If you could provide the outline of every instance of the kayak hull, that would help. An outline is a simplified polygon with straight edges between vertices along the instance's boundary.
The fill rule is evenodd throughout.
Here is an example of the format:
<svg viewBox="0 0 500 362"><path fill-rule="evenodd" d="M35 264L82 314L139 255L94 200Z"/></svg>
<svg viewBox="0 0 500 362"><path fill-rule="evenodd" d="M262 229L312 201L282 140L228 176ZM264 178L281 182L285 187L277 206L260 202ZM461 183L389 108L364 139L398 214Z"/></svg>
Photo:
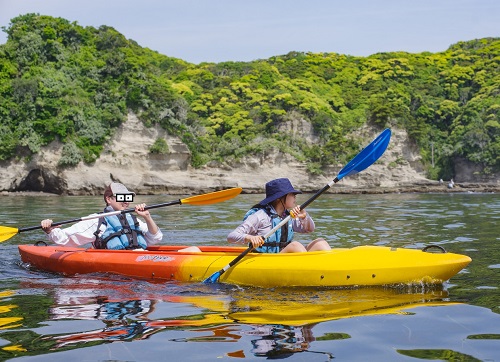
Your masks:
<svg viewBox="0 0 500 362"><path fill-rule="evenodd" d="M293 286L336 287L426 283L435 284L448 280L469 264L471 260L468 256L451 253L429 253L418 250L375 246L360 246L352 248L342 248L325 251L303 253L269 254L250 253L237 264L225 272L219 280L223 283L262 287ZM154 246L142 251L85 249L57 246L36 246L20 245L19 250L22 261L39 270L69 275L96 273L108 273L149 280L192 282L201 282L224 267L246 249L241 247L223 247L211 246L201 247L202 252L178 252L180 246Z"/></svg>

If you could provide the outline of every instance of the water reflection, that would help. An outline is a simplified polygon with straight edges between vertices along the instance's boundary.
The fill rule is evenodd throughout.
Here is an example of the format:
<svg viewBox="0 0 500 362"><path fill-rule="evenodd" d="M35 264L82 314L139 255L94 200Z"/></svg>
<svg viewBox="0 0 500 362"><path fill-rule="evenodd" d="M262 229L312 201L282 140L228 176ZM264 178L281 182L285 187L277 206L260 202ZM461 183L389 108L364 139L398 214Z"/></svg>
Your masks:
<svg viewBox="0 0 500 362"><path fill-rule="evenodd" d="M173 341L180 342L233 342L241 338L243 335L250 336L251 347L250 352L257 357L266 357L270 359L283 358L289 357L296 353L305 352L322 354L326 355L329 359L334 358L330 352L314 351L310 349L310 343L317 340L313 335L312 331L314 324L299 326L292 326L280 324L268 324L264 325L248 325L248 330L238 330L233 326L226 325L209 328L197 329L196 332L208 332L213 333L208 335L189 338L174 339ZM237 357L242 358L246 357L243 350L237 350L237 351L225 353L229 357ZM329 340L350 338L350 336L342 333L335 333L341 338L328 338Z"/></svg>
<svg viewBox="0 0 500 362"><path fill-rule="evenodd" d="M22 326L21 322L24 318L18 315L18 305L11 303L11 297L15 295L15 292L11 290L7 290L3 291L0 291L0 330L5 330L17 328ZM3 346L1 349L6 352L9 353L25 352L27 350L20 345L16 343L12 343L11 345Z"/></svg>
<svg viewBox="0 0 500 362"><path fill-rule="evenodd" d="M144 339L164 328L161 324L154 321L148 321L146 317L155 301L145 300L113 301L108 301L104 298L98 298L93 303L85 305L67 306L52 308L49 313L50 318L55 320L68 319L94 319L102 321L106 327L88 331L68 334L44 336L42 340L55 342L51 349L58 349L67 346L95 341L103 342L128 341Z"/></svg>
<svg viewBox="0 0 500 362"><path fill-rule="evenodd" d="M11 304L9 300L11 296L15 294L14 291L8 290L0 292L0 329L4 329L13 328L20 326L21 324L19 323L23 318L19 316L12 316L10 315L16 312L13 312L18 306L14 304Z"/></svg>
<svg viewBox="0 0 500 362"><path fill-rule="evenodd" d="M282 358L290 356L294 353L306 351L310 348L310 344L314 339L312 332L312 326L297 327L282 325L261 325L263 326L254 327L248 334L258 338L252 339L252 347L251 351L255 356L262 357L275 357L279 356Z"/></svg>
<svg viewBox="0 0 500 362"><path fill-rule="evenodd" d="M415 287L318 290L308 289L265 289L199 285L195 287L175 284L166 286L133 281L99 278L68 278L60 280L46 279L24 281L20 286L22 290L52 290L47 315L41 315L37 323L72 321L76 329L69 333L60 333L58 327L47 328L36 337L47 350L61 350L79 348L90 343L94 345L119 341L144 340L161 331L174 330L187 332L190 336L168 339L173 342L237 342L243 339L251 345L249 349L254 356L274 358L282 358L301 352L325 354L327 358L333 358L329 352L313 350L310 346L311 342L321 340L348 339L349 334L333 332L314 337L313 328L319 322L365 315L396 314L406 313L406 309L421 306L449 305L447 292L442 286L429 289ZM225 354L230 357L244 357L244 351L239 349ZM172 304L178 305L181 312L177 315L171 315ZM93 321L94 328L85 329L83 321ZM18 346L29 350L30 346Z"/></svg>

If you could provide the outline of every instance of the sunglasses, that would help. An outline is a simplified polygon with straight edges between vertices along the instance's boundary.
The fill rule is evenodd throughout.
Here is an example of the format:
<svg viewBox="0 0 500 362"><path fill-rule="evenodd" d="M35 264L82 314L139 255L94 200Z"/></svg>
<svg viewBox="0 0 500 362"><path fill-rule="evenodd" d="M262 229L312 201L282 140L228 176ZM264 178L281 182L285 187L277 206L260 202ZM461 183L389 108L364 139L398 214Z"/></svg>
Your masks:
<svg viewBox="0 0 500 362"><path fill-rule="evenodd" d="M115 194L114 196L117 202L133 202L134 195L132 194Z"/></svg>

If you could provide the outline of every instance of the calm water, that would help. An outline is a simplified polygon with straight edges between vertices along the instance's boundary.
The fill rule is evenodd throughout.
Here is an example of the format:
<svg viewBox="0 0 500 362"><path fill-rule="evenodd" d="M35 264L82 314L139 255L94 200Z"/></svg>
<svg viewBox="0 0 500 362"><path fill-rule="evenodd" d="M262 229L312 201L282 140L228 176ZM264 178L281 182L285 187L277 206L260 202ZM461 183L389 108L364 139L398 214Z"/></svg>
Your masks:
<svg viewBox="0 0 500 362"><path fill-rule="evenodd" d="M324 195L307 208L316 222L317 230L313 236L298 238L304 241L321 236L327 238L333 247L348 247L365 244L417 248L433 243L449 251L470 255L473 260L470 266L441 287L409 286L350 289L277 289L269 290L222 285L160 283L156 284L106 275L96 275L67 278L27 269L21 265L16 245L45 240L41 231L24 232L2 243L0 270L0 360L25 361L177 361L262 360L278 358L290 361L395 361L435 360L452 361L500 361L500 227L500 195L494 194L455 194ZM237 225L248 208L261 199L263 195L240 195L235 199L219 204L201 207L184 205L153 210L155 219L164 231L164 243L184 245L225 244L226 234ZM103 201L98 197L1 196L1 225L21 228L36 225L46 216L58 221L80 217L101 209ZM151 204L176 200L178 196L136 196L136 201ZM304 201L308 196L301 195L297 201Z"/></svg>

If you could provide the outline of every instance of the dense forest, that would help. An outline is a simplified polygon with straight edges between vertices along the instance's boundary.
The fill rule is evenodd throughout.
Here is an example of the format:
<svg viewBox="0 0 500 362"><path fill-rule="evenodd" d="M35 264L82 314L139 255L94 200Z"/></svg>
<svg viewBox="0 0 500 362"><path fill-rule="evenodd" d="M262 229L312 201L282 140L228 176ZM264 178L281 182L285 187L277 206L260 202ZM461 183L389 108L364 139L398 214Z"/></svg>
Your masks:
<svg viewBox="0 0 500 362"><path fill-rule="evenodd" d="M179 136L192 152L192 166L198 167L211 161L220 162L236 161L245 155L261 153L277 148L307 163L309 172L320 173L324 165L343 163L359 151L360 143L348 135L367 123L380 127L397 126L405 129L420 149L431 179L453 177L453 163L459 157L482 166L485 174L500 171L500 38L489 38L460 42L442 52L413 54L402 52L380 53L363 58L333 53L313 53L295 52L256 61L191 64L142 47L110 27L84 27L61 18L29 14L12 19L8 27L3 27L9 38L0 48L0 160L8 160L14 157L29 158L50 142L59 139L64 145L59 167L71 167L81 162L92 163L98 158L107 140L126 118L129 111L136 113L146 126L163 127L170 134ZM284 129L286 124L298 120L310 122L318 141L312 142ZM167 153L169 148L163 139L157 139L150 152Z"/></svg>

